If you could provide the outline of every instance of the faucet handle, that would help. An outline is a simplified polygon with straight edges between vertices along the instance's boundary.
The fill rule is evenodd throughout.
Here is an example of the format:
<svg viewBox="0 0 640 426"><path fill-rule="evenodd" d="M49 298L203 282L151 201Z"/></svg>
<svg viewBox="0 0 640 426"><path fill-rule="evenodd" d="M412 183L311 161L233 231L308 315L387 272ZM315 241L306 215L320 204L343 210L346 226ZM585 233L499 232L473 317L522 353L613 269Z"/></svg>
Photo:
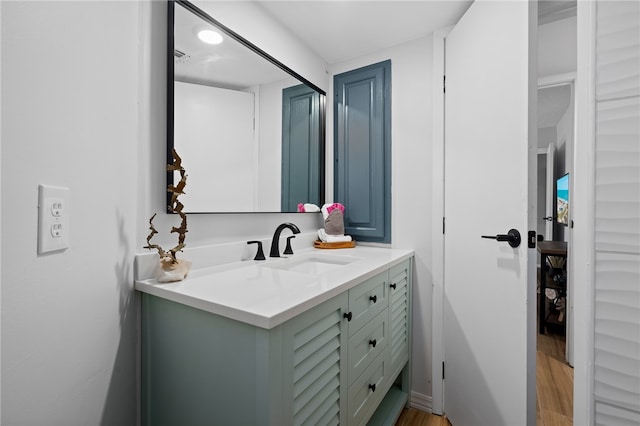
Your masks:
<svg viewBox="0 0 640 426"><path fill-rule="evenodd" d="M262 242L260 241L254 240L256 241L247 241L247 244L257 244L258 246L257 252L254 258L254 260L265 260L265 258L262 247Z"/></svg>
<svg viewBox="0 0 640 426"><path fill-rule="evenodd" d="M283 254L293 255L294 254L291 246L291 239L295 238L295 235L291 235L293 236L288 236L286 240L286 246L284 251Z"/></svg>

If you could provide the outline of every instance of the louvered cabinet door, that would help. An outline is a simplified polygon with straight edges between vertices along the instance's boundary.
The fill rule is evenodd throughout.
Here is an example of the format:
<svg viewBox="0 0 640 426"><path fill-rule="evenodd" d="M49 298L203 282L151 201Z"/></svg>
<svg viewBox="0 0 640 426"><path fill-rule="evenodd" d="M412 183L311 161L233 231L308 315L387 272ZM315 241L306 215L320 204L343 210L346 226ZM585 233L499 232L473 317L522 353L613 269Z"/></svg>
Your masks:
<svg viewBox="0 0 640 426"><path fill-rule="evenodd" d="M410 259L390 269L389 275L389 288L390 344L391 370L394 374L405 365L409 356L410 326L410 294L411 266Z"/></svg>
<svg viewBox="0 0 640 426"><path fill-rule="evenodd" d="M348 298L346 292L304 313L284 324L282 329L283 401L283 419L289 419L291 425L331 425L346 424L346 391L341 384L346 382L346 320L343 316L347 309Z"/></svg>

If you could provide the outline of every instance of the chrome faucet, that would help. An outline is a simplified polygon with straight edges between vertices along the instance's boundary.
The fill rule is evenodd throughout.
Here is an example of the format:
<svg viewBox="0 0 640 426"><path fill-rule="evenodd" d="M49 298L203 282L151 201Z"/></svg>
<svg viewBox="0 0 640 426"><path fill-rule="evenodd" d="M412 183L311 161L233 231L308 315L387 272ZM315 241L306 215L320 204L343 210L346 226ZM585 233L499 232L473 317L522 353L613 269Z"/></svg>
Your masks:
<svg viewBox="0 0 640 426"><path fill-rule="evenodd" d="M279 250L279 241L281 232L286 228L290 229L294 234L300 233L300 229L296 225L292 223L281 223L276 229L273 236L270 251L270 257L280 257Z"/></svg>

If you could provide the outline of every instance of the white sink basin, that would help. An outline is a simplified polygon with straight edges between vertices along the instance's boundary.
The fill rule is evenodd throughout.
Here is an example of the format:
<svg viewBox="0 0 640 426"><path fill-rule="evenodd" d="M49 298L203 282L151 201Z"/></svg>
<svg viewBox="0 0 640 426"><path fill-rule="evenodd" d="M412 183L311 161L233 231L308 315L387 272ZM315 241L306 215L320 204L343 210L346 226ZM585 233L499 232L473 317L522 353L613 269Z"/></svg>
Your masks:
<svg viewBox="0 0 640 426"><path fill-rule="evenodd" d="M359 258L350 256L332 255L313 253L309 253L299 256L294 256L290 258L286 258L268 263L264 265L266 267L306 274L315 275L322 274L327 272L345 266L361 259Z"/></svg>

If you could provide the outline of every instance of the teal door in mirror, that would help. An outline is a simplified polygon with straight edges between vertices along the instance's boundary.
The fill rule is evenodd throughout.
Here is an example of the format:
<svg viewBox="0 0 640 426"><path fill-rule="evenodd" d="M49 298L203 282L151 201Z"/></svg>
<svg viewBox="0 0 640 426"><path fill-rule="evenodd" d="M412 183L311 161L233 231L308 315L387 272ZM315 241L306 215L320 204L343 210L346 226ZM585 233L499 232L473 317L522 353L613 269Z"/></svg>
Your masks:
<svg viewBox="0 0 640 426"><path fill-rule="evenodd" d="M190 190L182 197L188 213L233 213L296 212L298 203L324 204L324 124L325 92L188 1L168 1L168 59L167 154L175 147L181 154L185 165L189 170ZM217 40L203 39L203 31L216 34ZM167 173L168 185L176 182L176 176Z"/></svg>
<svg viewBox="0 0 640 426"><path fill-rule="evenodd" d="M286 212L296 211L299 202L323 205L320 199L322 186L320 179L320 172L318 168L322 162L322 153L320 143L320 122L319 118L320 96L317 92L305 85L298 85L283 90L282 156L281 183L282 181L281 211Z"/></svg>

